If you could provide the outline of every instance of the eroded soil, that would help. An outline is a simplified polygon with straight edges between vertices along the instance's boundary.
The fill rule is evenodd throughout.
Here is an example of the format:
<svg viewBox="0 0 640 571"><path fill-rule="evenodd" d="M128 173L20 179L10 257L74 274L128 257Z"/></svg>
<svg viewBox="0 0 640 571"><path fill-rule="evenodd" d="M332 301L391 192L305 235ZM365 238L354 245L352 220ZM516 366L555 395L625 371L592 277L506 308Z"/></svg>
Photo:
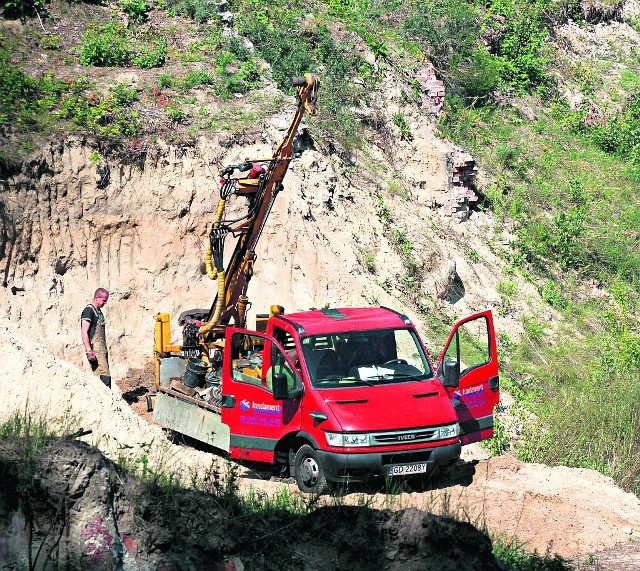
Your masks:
<svg viewBox="0 0 640 571"><path fill-rule="evenodd" d="M640 570L640 499L619 489L611 479L591 470L522 463L511 455L489 458L480 447L473 445L464 449L463 458L457 465L434 477L427 485L411 482L399 487L394 494L385 493L379 486L351 489L341 498L346 504L362 505L363 496L367 496L367 505L394 510L413 508L452 516L475 525L506 541L516 541L530 551L559 555L578 564L581 569L624 571ZM152 414L147 409L146 396L155 393L149 366L146 370L131 370L117 384L123 396L135 411L148 421L153 423ZM242 484L273 493L286 485L292 493L299 493L291 480L273 481L268 466L250 467L242 466Z"/></svg>

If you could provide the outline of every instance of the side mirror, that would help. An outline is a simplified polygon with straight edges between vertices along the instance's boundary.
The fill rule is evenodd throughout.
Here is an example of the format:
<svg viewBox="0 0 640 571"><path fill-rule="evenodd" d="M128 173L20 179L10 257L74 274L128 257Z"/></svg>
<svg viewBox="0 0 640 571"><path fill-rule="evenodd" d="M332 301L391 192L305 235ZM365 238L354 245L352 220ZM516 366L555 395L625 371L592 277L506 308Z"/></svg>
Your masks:
<svg viewBox="0 0 640 571"><path fill-rule="evenodd" d="M444 376L443 385L446 387L454 387L454 388L459 386L460 372L460 365L458 361L453 360L449 360L444 362Z"/></svg>
<svg viewBox="0 0 640 571"><path fill-rule="evenodd" d="M303 387L297 387L289 388L290 379L283 373L274 373L272 380L272 391L274 400L283 400L294 399L302 397L304 393Z"/></svg>
<svg viewBox="0 0 640 571"><path fill-rule="evenodd" d="M289 396L287 381L285 374L281 373L275 373L272 378L272 388L273 396L274 400L286 400Z"/></svg>

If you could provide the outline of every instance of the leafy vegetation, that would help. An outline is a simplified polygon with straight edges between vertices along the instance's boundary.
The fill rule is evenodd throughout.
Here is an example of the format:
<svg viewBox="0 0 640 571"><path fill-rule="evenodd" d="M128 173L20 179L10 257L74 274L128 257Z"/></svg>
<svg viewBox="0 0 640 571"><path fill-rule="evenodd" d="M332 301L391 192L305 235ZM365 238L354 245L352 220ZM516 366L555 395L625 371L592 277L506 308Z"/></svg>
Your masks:
<svg viewBox="0 0 640 571"><path fill-rule="evenodd" d="M27 76L18 68L11 65L9 53L3 49L0 53L0 128L11 122L21 122L25 111L29 109L31 101L33 100L38 92L38 86L36 81L32 78Z"/></svg>
<svg viewBox="0 0 640 571"><path fill-rule="evenodd" d="M319 124L319 138L330 140L348 152L361 144L356 127L357 122L351 107L357 105L362 94L353 83L353 78L357 76L361 60L356 54L354 47L347 38L337 41L332 36L327 22L320 19L308 17L302 6L291 7L285 0L270 1L255 0L250 2L240 2L233 5L238 14L237 24L239 32L251 41L260 57L269 63L273 78L284 93L293 93L291 77L323 68L322 79L324 97Z"/></svg>
<svg viewBox="0 0 640 571"><path fill-rule="evenodd" d="M494 553L496 557L505 567L509 571L570 571L574 567L557 555L541 555L537 553L532 553L526 550L522 545L515 541L507 541L500 539L494 541Z"/></svg>
<svg viewBox="0 0 640 571"><path fill-rule="evenodd" d="M143 69L161 67L165 62L168 47L167 40L164 36L157 37L152 34L144 34L138 35L135 41L131 39L128 31L122 24L115 22L110 22L102 26L95 24L85 33L80 50L80 63L86 66L104 67L109 66L126 66L133 64ZM139 16L133 20L141 21Z"/></svg>
<svg viewBox="0 0 640 571"><path fill-rule="evenodd" d="M167 3L167 11L172 15L180 15L194 20L201 23L213 20L218 20L217 6L213 3L205 0L169 0Z"/></svg>
<svg viewBox="0 0 640 571"><path fill-rule="evenodd" d="M563 325L556 333L544 329L533 314L528 318L522 343L509 346L505 360L509 363L504 384L539 420L529 426L514 450L522 459L598 469L637 493L640 489L640 467L638 463L640 414L627 404L638 398L636 378L640 378L637 323L640 308L639 285L640 258L635 244L639 238L640 203L633 197L638 178L634 155L634 129L638 129L637 110L633 104L611 115L607 123L593 128L577 121L578 128L566 129L567 121L574 121L575 113L560 105L548 105L533 96L530 104L538 108L536 121L525 121L515 106L466 107L453 103L440 127L452 138L469 149L494 176L487 193L489 206L498 217L515 225L516 242L508 254L517 273L538 283L542 299L563 315ZM502 296L509 295L506 281L502 282ZM592 284L590 293L581 284ZM526 148L517 144L526 140Z"/></svg>

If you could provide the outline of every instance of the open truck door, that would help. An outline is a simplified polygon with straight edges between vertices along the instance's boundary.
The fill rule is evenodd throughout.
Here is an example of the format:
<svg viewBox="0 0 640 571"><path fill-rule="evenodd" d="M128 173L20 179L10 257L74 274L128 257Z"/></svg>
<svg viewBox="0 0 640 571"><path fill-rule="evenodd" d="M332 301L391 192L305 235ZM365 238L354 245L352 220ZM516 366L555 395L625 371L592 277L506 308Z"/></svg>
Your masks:
<svg viewBox="0 0 640 571"><path fill-rule="evenodd" d="M493 414L495 405L499 402L499 379L497 346L493 319L491 311L485 311L468 317L458 322L451 332L438 362L437 373L441 381L448 392L458 416L461 432L460 437L463 445L487 439L492 437L494 421Z"/></svg>
<svg viewBox="0 0 640 571"><path fill-rule="evenodd" d="M230 455L234 458L272 463L275 459L276 445L286 434L299 429L303 389L300 374L291 358L277 341L268 335L236 328L228 327L226 331L223 364L222 422L230 427Z"/></svg>

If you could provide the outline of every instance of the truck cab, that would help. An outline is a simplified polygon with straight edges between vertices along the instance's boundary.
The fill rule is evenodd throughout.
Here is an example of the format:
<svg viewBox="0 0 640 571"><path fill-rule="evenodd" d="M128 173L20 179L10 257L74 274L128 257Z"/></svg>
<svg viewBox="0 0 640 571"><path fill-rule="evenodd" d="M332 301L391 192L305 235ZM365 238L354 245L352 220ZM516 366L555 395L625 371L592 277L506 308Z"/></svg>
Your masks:
<svg viewBox="0 0 640 571"><path fill-rule="evenodd" d="M226 334L221 376L221 422L229 428L229 453L232 458L288 464L302 492L317 492L336 484L365 481L375 476L394 477L428 473L440 466L452 464L460 457L461 445L489 438L493 435L493 409L499 399L497 351L491 311L480 313L462 320L453 329L435 367L409 318L387 308L349 308L317 310L271 317L264 332L228 327Z"/></svg>

